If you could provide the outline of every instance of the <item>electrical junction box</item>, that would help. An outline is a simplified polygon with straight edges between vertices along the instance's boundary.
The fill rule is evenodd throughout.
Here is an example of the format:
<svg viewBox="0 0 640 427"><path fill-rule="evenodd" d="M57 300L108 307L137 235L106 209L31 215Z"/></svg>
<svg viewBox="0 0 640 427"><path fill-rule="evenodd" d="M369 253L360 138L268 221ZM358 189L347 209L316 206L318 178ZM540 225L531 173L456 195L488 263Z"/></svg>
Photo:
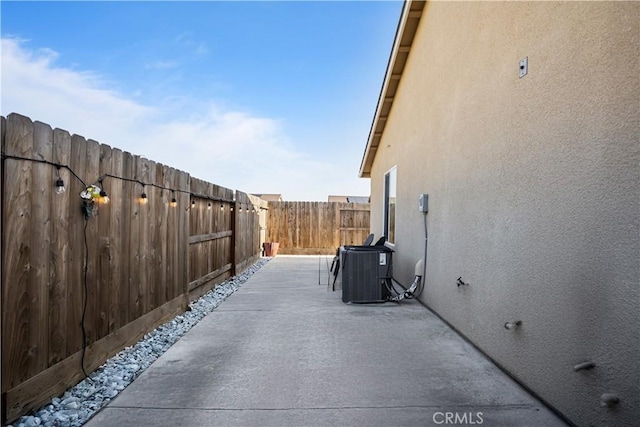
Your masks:
<svg viewBox="0 0 640 427"><path fill-rule="evenodd" d="M428 194L421 194L419 197L419 211L425 213L429 212L428 211Z"/></svg>
<svg viewBox="0 0 640 427"><path fill-rule="evenodd" d="M392 250L385 246L341 246L339 253L341 270L342 301L346 303L364 303L385 302L390 295L385 283L391 280L392 274Z"/></svg>

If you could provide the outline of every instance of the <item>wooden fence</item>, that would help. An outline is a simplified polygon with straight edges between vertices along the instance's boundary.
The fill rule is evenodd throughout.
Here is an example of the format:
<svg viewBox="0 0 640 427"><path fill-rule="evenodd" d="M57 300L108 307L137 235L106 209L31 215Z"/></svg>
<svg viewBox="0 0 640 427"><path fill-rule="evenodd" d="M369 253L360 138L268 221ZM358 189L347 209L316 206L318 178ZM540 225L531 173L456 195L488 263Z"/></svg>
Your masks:
<svg viewBox="0 0 640 427"><path fill-rule="evenodd" d="M339 245L361 245L370 232L370 225L369 204L344 203L332 202L268 202L268 213L266 241L279 243L279 253L286 254L334 254Z"/></svg>
<svg viewBox="0 0 640 427"><path fill-rule="evenodd" d="M10 421L58 395L84 377L81 362L88 373L121 349L136 342L147 332L185 310L188 303L228 277L240 272L256 260L260 253L260 215L264 215L266 204L247 195L198 180L184 172L67 132L16 114L1 119L2 163L2 339L2 422ZM96 184L108 192L111 202L106 204L95 203L98 214L85 218L79 195L89 184ZM61 178L67 190L59 195L54 184Z"/></svg>

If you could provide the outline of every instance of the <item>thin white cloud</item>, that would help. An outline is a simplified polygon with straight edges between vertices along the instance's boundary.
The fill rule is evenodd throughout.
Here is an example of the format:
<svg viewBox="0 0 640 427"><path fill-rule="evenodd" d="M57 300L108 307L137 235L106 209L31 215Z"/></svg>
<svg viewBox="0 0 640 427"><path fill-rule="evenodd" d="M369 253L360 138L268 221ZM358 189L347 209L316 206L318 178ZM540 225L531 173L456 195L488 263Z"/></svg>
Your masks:
<svg viewBox="0 0 640 427"><path fill-rule="evenodd" d="M220 108L215 101L193 101L194 108L186 115L183 108L169 109L145 105L106 87L103 79L95 73L73 70L56 65L57 53L49 49L29 50L22 39L2 38L1 112L4 116L15 112L86 137L188 172L193 176L222 186L247 192L270 193L281 193L289 200L326 200L327 194L368 194L368 183L363 180L345 186L344 172L338 165L316 161L297 150L277 120ZM356 170L347 173L355 176Z"/></svg>
<svg viewBox="0 0 640 427"><path fill-rule="evenodd" d="M174 39L175 42L178 43L182 43L186 41L189 41L193 35L193 32L191 31L186 31L177 35Z"/></svg>
<svg viewBox="0 0 640 427"><path fill-rule="evenodd" d="M194 33L190 31L186 31L181 33L173 39L175 43L181 46L186 50L198 56L202 56L206 55L209 51L208 46L203 42L199 42L194 39Z"/></svg>
<svg viewBox="0 0 640 427"><path fill-rule="evenodd" d="M194 51L196 55L201 56L206 55L209 51L208 47L203 43L202 42L198 44Z"/></svg>

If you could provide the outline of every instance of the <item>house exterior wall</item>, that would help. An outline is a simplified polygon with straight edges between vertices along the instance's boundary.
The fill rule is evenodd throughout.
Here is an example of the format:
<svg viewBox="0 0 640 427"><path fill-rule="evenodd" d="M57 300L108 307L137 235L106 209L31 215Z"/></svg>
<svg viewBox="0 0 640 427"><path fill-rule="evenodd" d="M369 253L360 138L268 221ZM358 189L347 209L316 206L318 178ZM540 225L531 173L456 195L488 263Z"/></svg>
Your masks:
<svg viewBox="0 0 640 427"><path fill-rule="evenodd" d="M393 275L403 283L411 283L415 263L424 255L423 215L418 211L418 194L429 193L427 274L423 301L541 398L578 425L634 425L640 417L640 141L639 3L627 2L427 2L371 171L371 232L382 235L384 172L397 165L397 225ZM600 404L602 393L615 393L620 403L609 409ZM526 55L530 70L524 78L518 78L518 63ZM584 361L594 361L596 368L574 372L573 366ZM506 330L504 324L519 319L523 325L515 330ZM457 287L457 277L470 285Z"/></svg>

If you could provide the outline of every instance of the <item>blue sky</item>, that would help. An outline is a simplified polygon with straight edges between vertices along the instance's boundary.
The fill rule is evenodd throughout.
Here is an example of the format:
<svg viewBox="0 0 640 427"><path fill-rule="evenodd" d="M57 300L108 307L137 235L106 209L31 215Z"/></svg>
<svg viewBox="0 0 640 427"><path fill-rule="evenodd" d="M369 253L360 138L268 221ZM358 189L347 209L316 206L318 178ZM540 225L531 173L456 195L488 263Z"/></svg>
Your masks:
<svg viewBox="0 0 640 427"><path fill-rule="evenodd" d="M17 113L189 172L194 176L233 189L254 193L282 193L286 200L326 200L329 194L369 195L369 181L357 176L402 6L402 1L308 2L18 2L0 2L2 45L2 115Z"/></svg>

